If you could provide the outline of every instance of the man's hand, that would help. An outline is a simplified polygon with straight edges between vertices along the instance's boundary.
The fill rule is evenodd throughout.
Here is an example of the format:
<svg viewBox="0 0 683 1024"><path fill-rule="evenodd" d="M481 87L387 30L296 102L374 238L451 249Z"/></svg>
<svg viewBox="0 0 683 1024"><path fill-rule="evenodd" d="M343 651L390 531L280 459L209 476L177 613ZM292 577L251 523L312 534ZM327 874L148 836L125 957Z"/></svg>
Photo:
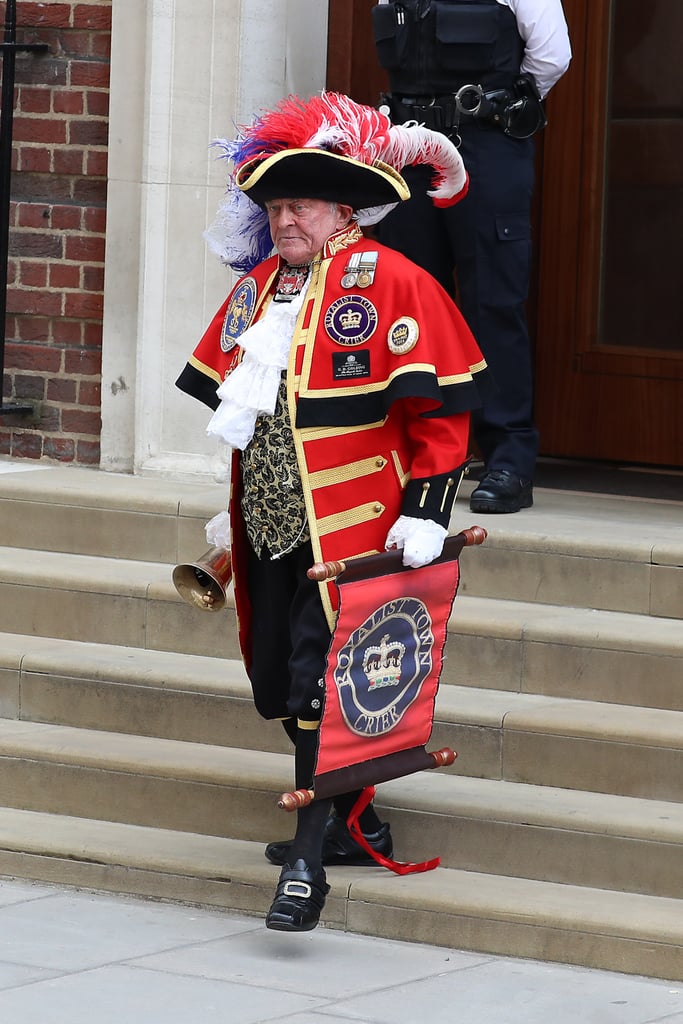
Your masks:
<svg viewBox="0 0 683 1024"><path fill-rule="evenodd" d="M220 512L209 521L205 526L206 539L210 546L230 550L231 544L230 519L229 511L225 510Z"/></svg>
<svg viewBox="0 0 683 1024"><path fill-rule="evenodd" d="M385 545L386 549L403 549L403 565L414 568L418 568L430 563L441 554L448 531L433 520L400 516L389 531Z"/></svg>

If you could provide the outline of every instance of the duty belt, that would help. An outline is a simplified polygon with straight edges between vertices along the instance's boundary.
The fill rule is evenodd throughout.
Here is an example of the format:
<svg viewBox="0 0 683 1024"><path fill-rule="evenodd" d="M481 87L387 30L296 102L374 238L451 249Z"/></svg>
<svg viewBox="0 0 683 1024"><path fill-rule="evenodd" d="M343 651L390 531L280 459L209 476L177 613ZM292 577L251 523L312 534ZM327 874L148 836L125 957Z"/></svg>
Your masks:
<svg viewBox="0 0 683 1024"><path fill-rule="evenodd" d="M475 122L483 128L497 128L512 138L520 140L528 139L547 124L544 106L534 80L530 75L520 74L510 87L486 88L480 84L470 83L461 86L456 92L442 95L426 96L388 95L382 97L384 110L395 122L416 121L433 130L439 131L450 137L459 145L458 131L463 127Z"/></svg>
<svg viewBox="0 0 683 1024"><path fill-rule="evenodd" d="M470 117L463 117L456 108L455 93L438 96L399 96L393 95L383 98L390 109L392 119L398 123L409 120L414 120L424 125L428 128L446 133L466 120L474 120Z"/></svg>

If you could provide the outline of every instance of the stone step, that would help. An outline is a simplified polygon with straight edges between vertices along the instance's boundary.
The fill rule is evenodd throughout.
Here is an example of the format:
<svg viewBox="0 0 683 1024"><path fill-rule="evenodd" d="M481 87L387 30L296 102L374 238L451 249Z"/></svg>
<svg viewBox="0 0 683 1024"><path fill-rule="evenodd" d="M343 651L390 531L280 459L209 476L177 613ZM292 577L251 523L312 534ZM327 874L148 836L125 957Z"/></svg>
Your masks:
<svg viewBox="0 0 683 1024"><path fill-rule="evenodd" d="M469 597L459 594L449 625L448 659L444 666L443 681L467 685L673 710L683 710L683 627L679 619L591 609L546 605L530 602Z"/></svg>
<svg viewBox="0 0 683 1024"><path fill-rule="evenodd" d="M535 493L535 506L520 515L482 517L489 536L482 547L463 551L462 592L474 596L618 611L681 619L683 613L683 507L680 503L540 490ZM455 515L455 523L462 522L462 515Z"/></svg>
<svg viewBox="0 0 683 1024"><path fill-rule="evenodd" d="M47 467L28 473L3 473L0 477L0 543L13 547L175 564L179 561L197 557L206 548L204 524L227 503L227 484L188 483L158 478L152 479L71 467Z"/></svg>
<svg viewBox="0 0 683 1024"><path fill-rule="evenodd" d="M683 711L683 630L679 619L470 596L464 588L453 605L443 682L585 698ZM0 547L0 627L2 631L204 655L238 657L234 612L203 613L187 606L173 589L170 564ZM473 556L467 548L462 558Z"/></svg>
<svg viewBox="0 0 683 1024"><path fill-rule="evenodd" d="M462 594L679 618L683 618L683 571L682 506L675 502L612 497L537 489L534 506L522 515L481 517L490 536L483 547L463 554ZM203 529L205 522L226 504L226 484L191 484L63 467L52 467L30 473L3 474L0 478L0 520L3 524L1 541L4 545L174 564L198 557L206 547ZM474 483L466 480L454 510L451 532L473 525L467 502Z"/></svg>
<svg viewBox="0 0 683 1024"><path fill-rule="evenodd" d="M236 746L290 753L292 745L278 722L263 721L255 710L246 673L242 661L52 638L0 633L0 718L12 719L225 746Z"/></svg>
<svg viewBox="0 0 683 1024"><path fill-rule="evenodd" d="M133 647L201 654L210 651L217 657L238 657L234 613L229 619L223 612L205 613L192 609L176 593L171 576L172 568L170 564L96 556L0 547L0 627L3 631Z"/></svg>
<svg viewBox="0 0 683 1024"><path fill-rule="evenodd" d="M378 809L391 821L398 857L414 861L440 855L443 866L661 896L680 896L683 879L683 804L575 791L428 772L383 784L378 791ZM291 785L293 758L289 755L21 722L0 721L0 785L5 805L22 809L220 836L263 843L292 833L294 820L276 807L277 796Z"/></svg>
<svg viewBox="0 0 683 1024"><path fill-rule="evenodd" d="M279 723L262 721L254 710L245 669L238 661L0 633L0 713L4 718L200 743L290 753L291 747ZM469 776L675 801L683 801L683 713L481 688L442 685L438 695L430 748L452 746L459 752L458 773Z"/></svg>
<svg viewBox="0 0 683 1024"><path fill-rule="evenodd" d="M575 886L441 867L431 872L399 878L379 868L328 869L329 892L321 924L356 933L511 956L554 961L678 981L683 980L683 900ZM279 870L266 862L255 843L219 837L4 808L0 807L0 873L62 884L215 906L262 917L270 904Z"/></svg>

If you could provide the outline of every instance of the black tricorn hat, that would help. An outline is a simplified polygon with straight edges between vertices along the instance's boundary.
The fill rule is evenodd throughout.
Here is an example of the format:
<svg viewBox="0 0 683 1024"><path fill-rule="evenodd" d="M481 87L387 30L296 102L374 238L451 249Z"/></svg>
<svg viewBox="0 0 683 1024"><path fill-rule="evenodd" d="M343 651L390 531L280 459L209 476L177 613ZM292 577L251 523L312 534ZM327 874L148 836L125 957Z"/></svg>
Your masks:
<svg viewBox="0 0 683 1024"><path fill-rule="evenodd" d="M347 204L355 210L397 203L410 197L408 186L400 174L393 168L379 160L370 164L327 150L307 147L283 150L262 159L257 157L240 166L235 173L235 184L257 204L262 205L270 200L298 198L320 199Z"/></svg>

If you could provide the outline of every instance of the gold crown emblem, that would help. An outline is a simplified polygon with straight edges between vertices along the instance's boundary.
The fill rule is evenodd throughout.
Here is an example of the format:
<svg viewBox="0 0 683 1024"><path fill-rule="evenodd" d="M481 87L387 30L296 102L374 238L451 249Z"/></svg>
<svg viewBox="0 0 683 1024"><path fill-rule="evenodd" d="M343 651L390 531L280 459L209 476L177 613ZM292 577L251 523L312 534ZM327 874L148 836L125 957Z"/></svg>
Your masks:
<svg viewBox="0 0 683 1024"><path fill-rule="evenodd" d="M405 645L396 640L388 645L389 635L382 636L379 646L368 647L365 652L363 660L363 669L369 681L369 690L382 687L398 685L400 681L402 660L405 652Z"/></svg>
<svg viewBox="0 0 683 1024"><path fill-rule="evenodd" d="M362 319L361 313L353 310L349 308L349 309L340 315L340 323L343 330L347 330L356 329L361 327Z"/></svg>

